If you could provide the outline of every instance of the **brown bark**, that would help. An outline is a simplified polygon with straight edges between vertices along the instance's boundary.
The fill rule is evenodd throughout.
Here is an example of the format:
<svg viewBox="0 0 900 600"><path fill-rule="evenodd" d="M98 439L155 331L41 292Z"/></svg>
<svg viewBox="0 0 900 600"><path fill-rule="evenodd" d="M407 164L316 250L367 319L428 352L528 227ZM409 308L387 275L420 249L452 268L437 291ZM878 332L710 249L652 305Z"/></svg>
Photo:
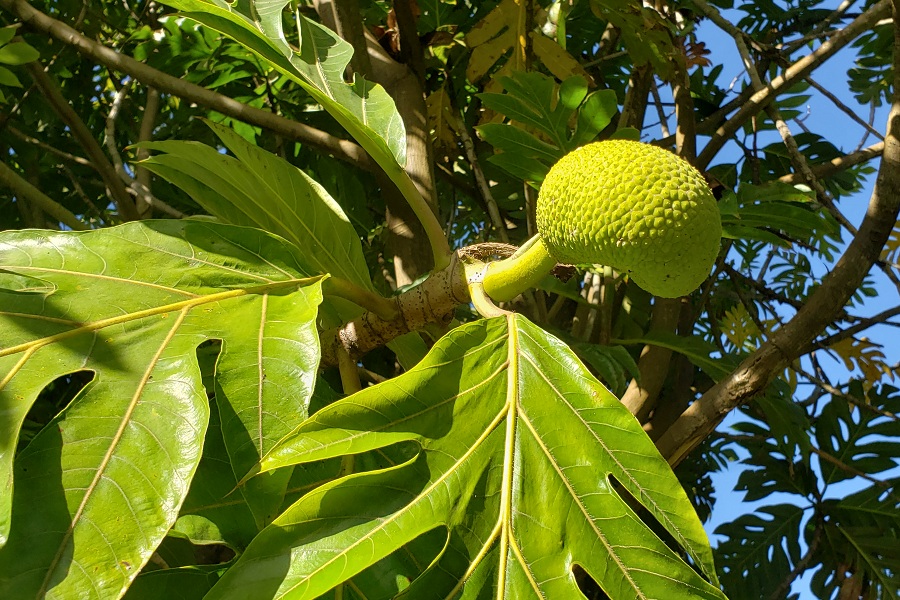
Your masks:
<svg viewBox="0 0 900 600"><path fill-rule="evenodd" d="M384 319L369 311L339 328L325 331L320 334L322 355L321 366L333 366L337 364L340 351L346 351L353 360L406 333L418 330L430 323L447 323L452 317L454 309L459 305L469 301L469 292L462 263L458 259L458 254L454 254L449 267L433 274L422 284L392 299L396 307L398 316L393 319Z"/></svg>

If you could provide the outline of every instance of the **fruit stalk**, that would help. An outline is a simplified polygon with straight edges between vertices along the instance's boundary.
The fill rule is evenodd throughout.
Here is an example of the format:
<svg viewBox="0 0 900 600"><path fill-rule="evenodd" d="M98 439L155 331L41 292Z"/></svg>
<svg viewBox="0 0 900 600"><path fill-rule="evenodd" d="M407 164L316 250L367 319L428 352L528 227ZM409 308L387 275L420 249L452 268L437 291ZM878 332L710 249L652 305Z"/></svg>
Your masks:
<svg viewBox="0 0 900 600"><path fill-rule="evenodd" d="M540 235L536 235L527 242L514 254L508 258L492 263L488 266L482 282L484 291L495 301L501 302L511 300L524 291L537 286L543 278L547 276L557 264L557 260L551 256Z"/></svg>

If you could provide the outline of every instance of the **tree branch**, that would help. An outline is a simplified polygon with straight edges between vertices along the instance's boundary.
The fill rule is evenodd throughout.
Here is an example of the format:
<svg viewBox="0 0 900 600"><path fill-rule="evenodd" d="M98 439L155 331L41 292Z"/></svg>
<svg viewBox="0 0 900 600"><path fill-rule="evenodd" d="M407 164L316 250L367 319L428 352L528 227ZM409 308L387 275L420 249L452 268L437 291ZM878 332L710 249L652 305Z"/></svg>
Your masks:
<svg viewBox="0 0 900 600"><path fill-rule="evenodd" d="M705 169L723 146L740 128L778 95L806 76L816 67L827 60L861 34L869 29L877 22L888 15L891 7L891 0L880 0L846 27L833 35L814 51L795 62L780 75L767 84L765 88L754 93L731 118L718 128L700 155L698 161L698 168Z"/></svg>
<svg viewBox="0 0 900 600"><path fill-rule="evenodd" d="M811 170L814 175L819 178L827 178L839 172L866 161L871 160L881 155L884 150L884 142L879 142L866 148L821 164L812 166ZM780 177L778 181L791 184L801 183L802 179L802 174L797 172Z"/></svg>
<svg viewBox="0 0 900 600"><path fill-rule="evenodd" d="M410 290L389 300L394 304L397 316L392 319L385 319L370 311L339 328L323 331L320 335L321 353L321 365L324 367L338 365L339 352L346 351L354 360L404 334L421 329L426 323L448 323L456 306L469 301L469 293L463 266L458 254L454 253L450 266L431 275L426 281Z"/></svg>
<svg viewBox="0 0 900 600"><path fill-rule="evenodd" d="M256 125L321 150L328 152L336 158L374 173L378 168L361 147L350 141L344 140L312 127L285 118L267 111L254 108L202 87L164 73L85 37L73 28L35 9L24 0L0 0L0 7L8 10L31 27L75 48L80 54L109 68L131 76L144 84L250 124Z"/></svg>
<svg viewBox="0 0 900 600"><path fill-rule="evenodd" d="M88 160L82 157L64 151L22 132L11 125L6 124L5 129L13 135L23 141L34 145L43 150L60 158L80 165L89 167L93 169L94 165Z"/></svg>
<svg viewBox="0 0 900 600"><path fill-rule="evenodd" d="M106 121L105 136L105 143L116 173L130 192L134 194L141 206L154 207L176 218L183 218L185 214L155 197L143 183L131 177L125 168L123 160L115 142L115 126L121 106L131 87L132 80L121 87L115 95Z"/></svg>
<svg viewBox="0 0 900 600"><path fill-rule="evenodd" d="M713 387L687 409L659 440L657 446L671 464L677 464L713 430L727 413L765 388L774 376L799 356L803 350L843 309L876 261L900 213L900 17L894 9L894 100L888 120L883 158L867 213L856 235L840 259L804 305L786 325L773 333L770 340L764 344L727 377ZM879 17L888 4L883 0L853 24L874 14ZM852 25L841 32L846 38Z"/></svg>
<svg viewBox="0 0 900 600"><path fill-rule="evenodd" d="M90 228L82 222L70 211L47 196L10 168L4 162L0 161L0 183L12 189L14 194L32 203L61 223L76 231L84 231Z"/></svg>
<svg viewBox="0 0 900 600"><path fill-rule="evenodd" d="M160 104L160 95L157 89L152 87L147 87L146 91L147 95L137 141L138 144L152 140L152 136ZM151 172L139 164L151 155L146 148L139 147L136 154L137 162L135 180L150 192L151 185ZM151 215L151 207L142 205L142 201L138 202L138 211L143 218Z"/></svg>
<svg viewBox="0 0 900 600"><path fill-rule="evenodd" d="M56 84L40 63L34 62L27 65L30 74L46 100L68 127L72 135L83 148L105 184L118 210L119 216L124 220L137 220L139 217L133 201L123 183L117 175L114 167L106 156L93 134L64 97Z"/></svg>

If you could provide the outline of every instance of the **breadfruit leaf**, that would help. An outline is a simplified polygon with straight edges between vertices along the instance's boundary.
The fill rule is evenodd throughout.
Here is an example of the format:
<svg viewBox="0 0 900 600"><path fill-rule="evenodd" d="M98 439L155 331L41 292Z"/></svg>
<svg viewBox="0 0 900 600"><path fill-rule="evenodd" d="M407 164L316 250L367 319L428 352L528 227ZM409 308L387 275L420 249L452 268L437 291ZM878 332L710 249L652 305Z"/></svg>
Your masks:
<svg viewBox="0 0 900 600"><path fill-rule="evenodd" d="M742 516L732 522L721 525L716 530L717 535L728 536L717 548L716 552L723 574L722 581L731 600L767 598L776 590L800 559L802 553L799 545L800 527L805 513L801 507L790 504L780 504L760 508L755 513Z"/></svg>
<svg viewBox="0 0 900 600"><path fill-rule="evenodd" d="M310 491L262 531L208 595L209 600L250 597L315 598L422 535L441 530L446 543L427 570L404 591L403 598L571 598L580 594L573 567L583 569L612 598L724 598L717 586L708 541L688 499L669 468L634 418L585 368L567 346L517 314L466 324L443 337L417 367L398 377L323 408L273 448L260 464L260 472L413 442L420 448L408 461L386 469L354 474ZM641 506L669 534L681 548L669 548L634 511ZM678 557L683 549L711 583Z"/></svg>
<svg viewBox="0 0 900 600"><path fill-rule="evenodd" d="M164 2L181 11L184 15L234 39L298 83L343 126L388 174L395 175L406 162L405 128L393 100L382 87L361 79L349 84L344 81L344 73L352 55L352 46L327 28L306 18L296 11L287 15L292 26L286 34L284 24L285 12L291 0L254 0L232 4L224 0L168 0Z"/></svg>
<svg viewBox="0 0 900 600"><path fill-rule="evenodd" d="M227 223L257 227L285 238L301 251L299 255L308 272L335 275L371 289L372 285L359 239L343 210L324 188L294 165L248 142L229 128L206 121L213 131L234 156L224 154L202 143L173 140L145 143L141 147L160 152L140 164L182 189L208 213Z"/></svg>
<svg viewBox="0 0 900 600"><path fill-rule="evenodd" d="M319 358L316 316L321 297L321 276L310 277L301 267L297 249L280 238L256 230L199 221L184 220L134 223L90 232L7 231L0 236L0 502L0 534L6 543L0 551L0 598L42 597L51 587L56 597L120 597L174 523L198 465L209 418L209 404L198 361L198 347L213 338L221 341L217 400L226 432L236 445L232 455L253 463L283 432L277 427L293 428L305 415ZM91 372L94 378L16 457L13 478L13 455L23 420L42 389L58 378L77 372Z"/></svg>

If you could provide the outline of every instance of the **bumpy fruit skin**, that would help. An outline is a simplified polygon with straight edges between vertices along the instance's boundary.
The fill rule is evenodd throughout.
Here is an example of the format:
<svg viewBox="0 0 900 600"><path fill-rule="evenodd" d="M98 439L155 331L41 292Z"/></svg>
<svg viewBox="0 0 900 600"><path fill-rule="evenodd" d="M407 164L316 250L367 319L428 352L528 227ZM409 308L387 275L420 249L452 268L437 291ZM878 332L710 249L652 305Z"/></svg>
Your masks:
<svg viewBox="0 0 900 600"><path fill-rule="evenodd" d="M657 296L678 297L694 291L707 277L719 251L722 229L717 203L702 175L686 161L664 149L635 141L611 140L586 145L568 154L552 167L540 190L536 210L538 230L551 255L561 262L573 264L602 264L628 273L639 286Z"/></svg>

